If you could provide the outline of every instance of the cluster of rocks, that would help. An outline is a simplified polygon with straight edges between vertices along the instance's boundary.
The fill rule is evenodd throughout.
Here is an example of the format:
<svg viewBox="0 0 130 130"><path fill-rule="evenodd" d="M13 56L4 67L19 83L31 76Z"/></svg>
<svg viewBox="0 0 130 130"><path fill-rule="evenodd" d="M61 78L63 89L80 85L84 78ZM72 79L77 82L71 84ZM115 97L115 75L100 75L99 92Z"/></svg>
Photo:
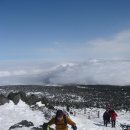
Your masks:
<svg viewBox="0 0 130 130"><path fill-rule="evenodd" d="M42 130L42 126L36 127L33 126L35 125L31 122L26 120L24 120L20 122L11 126L9 129L9 130L13 130L14 128L14 130L19 128L26 127L33 127L29 129L32 130Z"/></svg>
<svg viewBox="0 0 130 130"><path fill-rule="evenodd" d="M9 103L9 99L3 95L1 93L0 95L0 105L4 105L5 103Z"/></svg>
<svg viewBox="0 0 130 130"><path fill-rule="evenodd" d="M6 96L2 94L0 94L0 105L4 105L5 103L9 103L10 100L14 102L14 103L16 106L19 102L21 100L27 104L29 105L32 110L37 109L43 112L44 115L46 119L50 118L50 116L51 116L49 112L46 112L46 108L45 110L41 107L37 106L36 104L41 101L42 104L46 104L45 105L44 107L48 108L46 107L50 106L47 99L43 97L39 97L38 95L32 94L28 95L24 92L20 91L21 92L11 92ZM42 125L41 125L37 127L35 127L33 123L29 121L25 120L22 121L13 125L9 128L9 130L13 130L25 127L29 127L30 130L43 130L42 127ZM53 109L53 106L50 107Z"/></svg>
<svg viewBox="0 0 130 130"><path fill-rule="evenodd" d="M20 99L21 100L25 102L25 103L31 106L31 105L35 105L37 101L38 102L41 101L43 105L44 103L46 107L47 106L49 105L48 100L44 97L37 97L39 96L34 94L26 95L26 93L21 91L19 92L14 92L16 93L11 92L6 96L2 94L0 94L0 105L4 105L5 103L9 103L9 100L12 100L13 101L15 105L17 105Z"/></svg>

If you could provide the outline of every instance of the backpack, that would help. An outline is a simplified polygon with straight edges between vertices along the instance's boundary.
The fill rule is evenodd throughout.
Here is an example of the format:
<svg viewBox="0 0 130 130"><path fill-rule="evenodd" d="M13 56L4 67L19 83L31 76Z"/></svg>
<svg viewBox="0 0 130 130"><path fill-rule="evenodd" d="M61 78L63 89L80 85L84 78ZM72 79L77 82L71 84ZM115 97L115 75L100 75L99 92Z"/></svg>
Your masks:
<svg viewBox="0 0 130 130"><path fill-rule="evenodd" d="M42 130L54 130L54 129L50 127L47 123L44 123L42 127Z"/></svg>
<svg viewBox="0 0 130 130"><path fill-rule="evenodd" d="M50 130L50 128L47 123L44 123L42 127L43 129L44 130Z"/></svg>

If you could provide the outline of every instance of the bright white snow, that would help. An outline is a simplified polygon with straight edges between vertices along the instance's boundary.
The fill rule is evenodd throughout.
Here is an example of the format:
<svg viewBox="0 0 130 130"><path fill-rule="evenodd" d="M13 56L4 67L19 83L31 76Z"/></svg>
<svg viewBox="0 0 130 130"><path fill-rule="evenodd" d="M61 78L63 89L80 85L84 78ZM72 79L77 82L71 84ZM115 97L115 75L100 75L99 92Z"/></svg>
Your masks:
<svg viewBox="0 0 130 130"><path fill-rule="evenodd" d="M0 107L0 130L8 130L10 126L11 126L22 121L23 120L25 120L33 122L35 126L38 126L42 124L44 119L44 114L43 116L42 112L38 111L32 111L29 106L20 100L18 104L17 105L13 105L15 104L11 101L10 102L5 104L1 106Z"/></svg>
<svg viewBox="0 0 130 130"><path fill-rule="evenodd" d="M1 106L0 107L0 130L8 130L10 126L11 126L24 120L30 121L34 123L34 126L38 126L43 124L43 122L47 122L47 121L44 117L44 116L41 112L37 110L33 111L31 109L28 105L21 101L16 105L14 105L14 103L10 101L10 102L5 104ZM86 114L84 114L84 111L79 109L74 111L76 111L76 116L70 115L71 119L76 122L78 129L79 130L121 130L121 129L119 125L121 124L119 123L123 123L130 124L130 112L120 111L116 111L118 115L116 128L111 128L111 126L112 125L108 124L108 127L103 126L102 113L103 115L104 110L102 109L86 109ZM24 127L22 128L17 128L17 130L21 130L19 129L26 130L30 130L30 128L26 128ZM97 115L94 114L99 111L100 112L100 116L98 119ZM90 113L90 119L88 119L88 113ZM69 125L69 130L72 130L70 126ZM54 124L52 127L54 128ZM40 104L41 106L41 103L37 103Z"/></svg>

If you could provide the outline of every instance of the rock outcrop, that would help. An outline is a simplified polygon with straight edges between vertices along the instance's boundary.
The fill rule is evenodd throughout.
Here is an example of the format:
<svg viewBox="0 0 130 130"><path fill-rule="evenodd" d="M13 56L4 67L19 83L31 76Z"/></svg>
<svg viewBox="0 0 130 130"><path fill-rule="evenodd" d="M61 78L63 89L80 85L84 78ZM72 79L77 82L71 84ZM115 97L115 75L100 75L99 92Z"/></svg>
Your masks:
<svg viewBox="0 0 130 130"><path fill-rule="evenodd" d="M24 120L20 122L16 124L15 124L8 129L10 130L23 127L28 127L33 126L35 125L31 122L26 120Z"/></svg>
<svg viewBox="0 0 130 130"><path fill-rule="evenodd" d="M0 95L0 105L4 105L5 103L9 103L9 99L3 95L1 93Z"/></svg>

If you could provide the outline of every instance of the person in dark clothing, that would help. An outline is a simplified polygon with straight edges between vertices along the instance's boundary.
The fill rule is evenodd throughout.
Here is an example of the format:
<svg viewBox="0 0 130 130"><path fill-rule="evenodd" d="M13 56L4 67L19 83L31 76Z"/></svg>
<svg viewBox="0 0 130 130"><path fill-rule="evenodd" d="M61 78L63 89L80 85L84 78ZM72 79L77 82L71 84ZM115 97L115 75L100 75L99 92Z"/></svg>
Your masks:
<svg viewBox="0 0 130 130"><path fill-rule="evenodd" d="M104 125L105 126L107 127L107 125L110 120L110 115L108 111L109 110L106 110L103 115Z"/></svg>
<svg viewBox="0 0 130 130"><path fill-rule="evenodd" d="M111 116L112 111L111 113L112 109L108 109L109 116L109 120L108 123L112 123L111 122L110 118Z"/></svg>
<svg viewBox="0 0 130 130"><path fill-rule="evenodd" d="M106 107L106 111L107 110L109 114L109 118L108 123L110 123L110 118L112 107L110 103L108 103Z"/></svg>

